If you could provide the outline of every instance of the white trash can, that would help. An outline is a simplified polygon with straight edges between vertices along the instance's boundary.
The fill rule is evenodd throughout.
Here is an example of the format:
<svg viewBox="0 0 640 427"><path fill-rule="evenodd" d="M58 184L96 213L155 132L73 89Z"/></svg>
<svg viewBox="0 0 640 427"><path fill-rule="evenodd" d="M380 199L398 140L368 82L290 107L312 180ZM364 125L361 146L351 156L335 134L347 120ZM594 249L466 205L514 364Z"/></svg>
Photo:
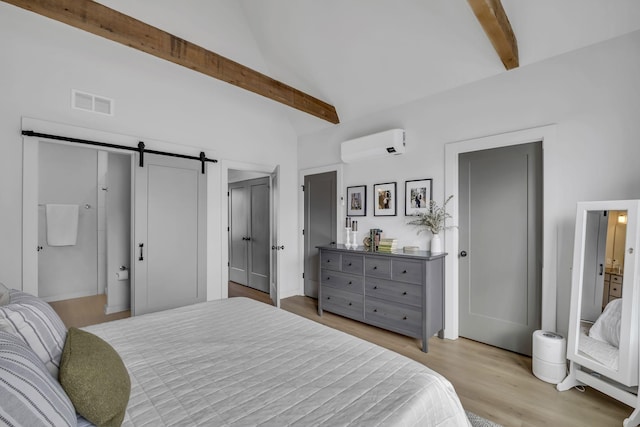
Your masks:
<svg viewBox="0 0 640 427"><path fill-rule="evenodd" d="M561 382L566 376L566 339L560 335L553 332L538 330L533 333L532 370L534 375L538 378L548 383L557 384Z"/></svg>

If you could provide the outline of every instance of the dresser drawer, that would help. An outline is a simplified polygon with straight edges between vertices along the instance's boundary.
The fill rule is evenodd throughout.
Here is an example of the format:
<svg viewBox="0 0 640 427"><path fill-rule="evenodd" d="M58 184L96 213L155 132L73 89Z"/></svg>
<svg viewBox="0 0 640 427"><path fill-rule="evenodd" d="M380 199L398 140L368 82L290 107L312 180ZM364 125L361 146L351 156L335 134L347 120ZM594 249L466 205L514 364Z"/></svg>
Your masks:
<svg viewBox="0 0 640 427"><path fill-rule="evenodd" d="M420 336L422 329L421 327L422 319L421 309L415 307L367 297L365 300L365 319L369 322L375 325L401 333L412 336Z"/></svg>
<svg viewBox="0 0 640 427"><path fill-rule="evenodd" d="M345 291L329 287L322 287L322 309L334 313L357 320L364 320L363 312L364 300L363 295Z"/></svg>
<svg viewBox="0 0 640 427"><path fill-rule="evenodd" d="M622 298L622 285L620 284L615 283L612 281L609 288L609 295L612 297Z"/></svg>
<svg viewBox="0 0 640 427"><path fill-rule="evenodd" d="M424 275L423 266L425 264L415 261L395 259L391 261L392 280L418 284L422 284Z"/></svg>
<svg viewBox="0 0 640 427"><path fill-rule="evenodd" d="M342 271L345 272L361 275L363 274L364 257L361 255L350 255L344 254L342 257Z"/></svg>
<svg viewBox="0 0 640 427"><path fill-rule="evenodd" d="M341 271L341 254L337 252L323 251L321 253L321 263L320 267L322 268L329 269L337 271Z"/></svg>
<svg viewBox="0 0 640 427"><path fill-rule="evenodd" d="M321 281L323 288L323 293L325 287L330 287L356 293L362 295L364 289L362 276L351 275L333 271L332 270L322 269L321 274Z"/></svg>
<svg viewBox="0 0 640 427"><path fill-rule="evenodd" d="M610 281L612 285L615 283L621 285L623 280L623 276L613 274L611 275L610 276Z"/></svg>
<svg viewBox="0 0 640 427"><path fill-rule="evenodd" d="M412 306L421 307L422 299L422 286L418 285L398 282L394 282L382 279L374 278L367 278L365 282L365 295L386 300L394 301Z"/></svg>
<svg viewBox="0 0 640 427"><path fill-rule="evenodd" d="M386 278L391 279L391 261L389 258L385 258L372 256L367 256L365 259L365 275L375 277Z"/></svg>

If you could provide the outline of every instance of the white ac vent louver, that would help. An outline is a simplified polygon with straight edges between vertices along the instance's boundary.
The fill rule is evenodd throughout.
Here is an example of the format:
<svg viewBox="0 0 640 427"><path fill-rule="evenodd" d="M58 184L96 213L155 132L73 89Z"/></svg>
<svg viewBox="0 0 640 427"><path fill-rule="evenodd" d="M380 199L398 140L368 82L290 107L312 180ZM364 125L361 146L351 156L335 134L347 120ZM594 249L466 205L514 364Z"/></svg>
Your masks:
<svg viewBox="0 0 640 427"><path fill-rule="evenodd" d="M392 155L404 154L405 150L405 131L402 129L392 129L386 131L346 141L341 144L341 158L344 163L349 163Z"/></svg>
<svg viewBox="0 0 640 427"><path fill-rule="evenodd" d="M112 99L72 89L72 108L95 113L112 116L114 115L114 100Z"/></svg>

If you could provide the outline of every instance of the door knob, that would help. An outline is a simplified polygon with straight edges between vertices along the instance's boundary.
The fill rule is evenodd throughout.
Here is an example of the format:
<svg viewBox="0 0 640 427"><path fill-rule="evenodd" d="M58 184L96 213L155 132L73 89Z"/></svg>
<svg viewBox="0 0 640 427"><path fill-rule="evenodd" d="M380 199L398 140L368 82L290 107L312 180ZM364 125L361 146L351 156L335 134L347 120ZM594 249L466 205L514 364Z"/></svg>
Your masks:
<svg viewBox="0 0 640 427"><path fill-rule="evenodd" d="M460 252L460 256L464 258L465 257L467 256L467 252L463 250L463 251Z"/></svg>

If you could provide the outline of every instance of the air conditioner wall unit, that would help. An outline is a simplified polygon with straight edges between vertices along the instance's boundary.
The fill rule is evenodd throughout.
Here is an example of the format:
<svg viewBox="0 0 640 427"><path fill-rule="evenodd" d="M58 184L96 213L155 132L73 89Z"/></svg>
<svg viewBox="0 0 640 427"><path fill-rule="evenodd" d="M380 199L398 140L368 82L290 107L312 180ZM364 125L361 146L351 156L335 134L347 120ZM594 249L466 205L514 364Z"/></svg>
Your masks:
<svg viewBox="0 0 640 427"><path fill-rule="evenodd" d="M346 141L341 144L341 158L344 163L351 163L363 160L401 154L405 153L405 131L402 129L392 129L386 131Z"/></svg>

